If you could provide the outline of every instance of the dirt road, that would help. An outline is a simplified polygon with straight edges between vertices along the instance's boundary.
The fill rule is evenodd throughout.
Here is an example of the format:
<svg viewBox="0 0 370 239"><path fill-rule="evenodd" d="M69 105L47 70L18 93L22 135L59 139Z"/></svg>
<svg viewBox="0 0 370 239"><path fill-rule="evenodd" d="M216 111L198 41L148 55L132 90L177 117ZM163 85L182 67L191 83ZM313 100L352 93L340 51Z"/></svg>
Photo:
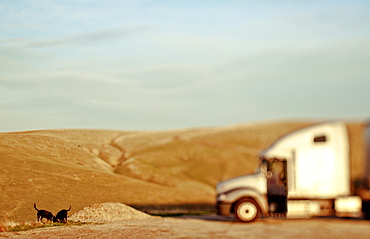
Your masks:
<svg viewBox="0 0 370 239"><path fill-rule="evenodd" d="M152 217L144 219L125 220L120 222L109 223L98 225L73 226L44 228L21 232L9 233L0 233L0 237L15 238L23 239L28 238L92 238L105 238L109 239L116 238L194 238L255 238L323 238L333 239L346 238L366 239L370 237L370 222L362 220L322 219L292 220L264 219L249 224L223 220L216 216L202 216L197 219L193 218L170 218Z"/></svg>

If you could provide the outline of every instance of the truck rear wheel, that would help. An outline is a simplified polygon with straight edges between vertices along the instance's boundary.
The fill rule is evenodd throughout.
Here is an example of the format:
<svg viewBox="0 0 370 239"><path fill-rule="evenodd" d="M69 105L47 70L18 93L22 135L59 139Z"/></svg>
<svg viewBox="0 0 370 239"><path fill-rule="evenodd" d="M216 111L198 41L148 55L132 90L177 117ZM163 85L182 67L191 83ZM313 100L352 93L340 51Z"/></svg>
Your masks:
<svg viewBox="0 0 370 239"><path fill-rule="evenodd" d="M245 199L240 200L236 205L234 209L234 213L236 218L240 221L246 222L250 222L254 221L257 217L259 217L261 213L258 205L254 200L249 198L245 198Z"/></svg>

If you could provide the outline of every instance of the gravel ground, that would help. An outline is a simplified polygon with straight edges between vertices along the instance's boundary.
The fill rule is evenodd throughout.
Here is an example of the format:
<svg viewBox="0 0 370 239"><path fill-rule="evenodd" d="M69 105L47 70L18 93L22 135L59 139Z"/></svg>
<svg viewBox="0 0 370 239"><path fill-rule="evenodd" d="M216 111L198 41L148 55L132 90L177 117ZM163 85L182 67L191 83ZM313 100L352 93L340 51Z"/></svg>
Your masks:
<svg viewBox="0 0 370 239"><path fill-rule="evenodd" d="M0 233L0 237L17 238L87 238L167 238L276 238L352 238L361 239L369 238L370 232L370 222L361 220L319 219L295 220L261 219L253 223L240 223L226 220L214 215L189 218L171 218L153 217L121 204L112 204L107 204L94 205L86 208L75 214L71 217L75 220L82 220L94 223L105 223L103 224L89 224L82 226L53 227L36 229L27 231L9 233L11 232Z"/></svg>
<svg viewBox="0 0 370 239"><path fill-rule="evenodd" d="M146 219L152 217L147 214L120 203L103 203L101 204L95 204L91 206L86 207L69 217L69 220L85 222L96 223L107 223L118 222L126 220L139 219Z"/></svg>

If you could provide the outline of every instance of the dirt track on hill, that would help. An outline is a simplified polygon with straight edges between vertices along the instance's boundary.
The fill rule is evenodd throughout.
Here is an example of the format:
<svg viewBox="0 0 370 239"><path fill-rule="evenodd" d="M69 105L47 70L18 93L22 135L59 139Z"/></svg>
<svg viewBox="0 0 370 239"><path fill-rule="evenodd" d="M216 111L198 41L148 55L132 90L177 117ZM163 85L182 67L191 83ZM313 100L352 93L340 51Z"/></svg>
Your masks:
<svg viewBox="0 0 370 239"><path fill-rule="evenodd" d="M126 220L119 222L95 225L57 227L45 228L13 233L0 233L0 237L17 238L21 239L28 238L32 239L53 238L80 238L82 239L93 238L156 238L223 238L297 238L351 238L362 239L369 238L370 232L370 222L361 220L320 219L294 220L263 219L252 223L241 223L229 221L221 221L215 216L209 216L209 218L203 216L204 219L170 218L153 217L142 219Z"/></svg>

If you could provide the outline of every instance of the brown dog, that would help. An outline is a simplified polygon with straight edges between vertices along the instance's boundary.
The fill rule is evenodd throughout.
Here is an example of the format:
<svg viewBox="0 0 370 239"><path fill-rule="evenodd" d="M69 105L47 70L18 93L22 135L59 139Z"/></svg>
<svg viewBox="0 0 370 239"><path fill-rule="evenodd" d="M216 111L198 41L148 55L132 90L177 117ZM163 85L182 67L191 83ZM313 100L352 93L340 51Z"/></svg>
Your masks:
<svg viewBox="0 0 370 239"><path fill-rule="evenodd" d="M66 223L67 221L68 211L72 210L71 209L71 205L70 208L68 210L64 209L59 211L53 219L53 222L59 222Z"/></svg>
<svg viewBox="0 0 370 239"><path fill-rule="evenodd" d="M36 204L37 203L34 203L34 207L37 211L37 221L40 222L40 221L45 224L42 220L44 217L46 220L47 223L49 220L49 222L53 221L54 215L50 212L46 210L40 209L42 210L37 209Z"/></svg>

